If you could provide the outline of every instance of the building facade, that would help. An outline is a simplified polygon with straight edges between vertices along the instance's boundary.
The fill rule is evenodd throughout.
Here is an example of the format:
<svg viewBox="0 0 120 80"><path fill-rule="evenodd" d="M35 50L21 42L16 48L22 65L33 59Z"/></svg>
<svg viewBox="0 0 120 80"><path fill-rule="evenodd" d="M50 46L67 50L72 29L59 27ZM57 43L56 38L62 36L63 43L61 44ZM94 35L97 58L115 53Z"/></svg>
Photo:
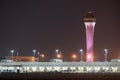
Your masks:
<svg viewBox="0 0 120 80"><path fill-rule="evenodd" d="M87 62L9 62L11 63L7 62L0 62L0 73L9 71L14 72L24 73L39 72L54 72L58 71L56 72L69 73L120 73L120 62L95 62L91 63Z"/></svg>

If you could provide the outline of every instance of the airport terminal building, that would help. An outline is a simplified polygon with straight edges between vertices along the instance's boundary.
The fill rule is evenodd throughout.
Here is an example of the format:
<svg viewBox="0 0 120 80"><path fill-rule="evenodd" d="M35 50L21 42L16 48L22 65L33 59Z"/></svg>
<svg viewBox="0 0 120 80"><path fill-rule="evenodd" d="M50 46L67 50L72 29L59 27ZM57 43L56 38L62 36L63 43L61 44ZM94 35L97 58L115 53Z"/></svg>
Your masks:
<svg viewBox="0 0 120 80"><path fill-rule="evenodd" d="M88 62L0 62L0 73L5 72L9 72L24 73L39 72L55 72L70 73L120 73L120 61L116 59L112 59L114 60L111 60L111 62L90 62L92 63Z"/></svg>

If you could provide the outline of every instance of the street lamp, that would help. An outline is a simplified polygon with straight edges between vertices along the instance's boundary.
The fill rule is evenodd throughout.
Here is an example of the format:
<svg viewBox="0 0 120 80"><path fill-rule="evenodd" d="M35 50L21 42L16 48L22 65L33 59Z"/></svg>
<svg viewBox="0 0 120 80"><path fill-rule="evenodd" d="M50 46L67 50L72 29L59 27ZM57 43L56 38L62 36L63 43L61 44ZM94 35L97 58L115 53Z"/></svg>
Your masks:
<svg viewBox="0 0 120 80"><path fill-rule="evenodd" d="M36 50L33 50L34 56L35 57Z"/></svg>
<svg viewBox="0 0 120 80"><path fill-rule="evenodd" d="M104 52L105 60L106 62L107 60L108 49L104 49L105 54Z"/></svg>
<svg viewBox="0 0 120 80"><path fill-rule="evenodd" d="M17 52L16 54L17 58L19 56L19 52Z"/></svg>
<svg viewBox="0 0 120 80"><path fill-rule="evenodd" d="M56 53L56 58L58 56L59 50L57 48L55 51Z"/></svg>
<svg viewBox="0 0 120 80"><path fill-rule="evenodd" d="M40 52L38 52L38 63L40 60Z"/></svg>
<svg viewBox="0 0 120 80"><path fill-rule="evenodd" d="M58 55L59 50L57 48L56 52Z"/></svg>
<svg viewBox="0 0 120 80"><path fill-rule="evenodd" d="M18 62L18 58L19 52L17 52L17 60Z"/></svg>
<svg viewBox="0 0 120 80"><path fill-rule="evenodd" d="M9 51L11 52L12 59L13 61L13 56L14 50Z"/></svg>
<svg viewBox="0 0 120 80"><path fill-rule="evenodd" d="M84 53L82 48L81 50L80 48L80 61L83 61L83 53Z"/></svg>

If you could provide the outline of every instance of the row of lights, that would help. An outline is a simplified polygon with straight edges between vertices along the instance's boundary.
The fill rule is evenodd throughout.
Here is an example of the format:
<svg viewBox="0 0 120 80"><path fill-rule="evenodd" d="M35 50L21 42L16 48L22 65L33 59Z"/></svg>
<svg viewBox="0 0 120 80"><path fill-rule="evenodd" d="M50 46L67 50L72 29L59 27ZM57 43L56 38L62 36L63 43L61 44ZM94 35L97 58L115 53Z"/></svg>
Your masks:
<svg viewBox="0 0 120 80"><path fill-rule="evenodd" d="M40 52L38 52L38 59L39 61L41 56L43 62L45 55L44 54L40 54ZM11 50L10 53L11 51L11 57L13 61L13 57L15 50ZM33 51L34 56L33 54L34 58L37 51L35 50L33 50ZM17 56L19 56L19 53L17 51Z"/></svg>
<svg viewBox="0 0 120 80"><path fill-rule="evenodd" d="M56 58L61 59L62 55L60 51L57 49L55 50L56 54ZM80 51L80 61L83 61L83 56L84 52L83 49L78 50ZM107 62L107 59L108 49L104 49L105 62L106 60ZM38 52L38 58L40 58L41 56L42 60L43 60L45 56L44 54L40 54L40 52ZM78 57L77 56L76 54L73 54L72 57L74 60ZM12 59L13 61L13 55L15 51L13 50L9 51L11 52ZM37 51L35 50L33 50L34 56L34 58ZM17 57L19 55L18 51L17 53Z"/></svg>

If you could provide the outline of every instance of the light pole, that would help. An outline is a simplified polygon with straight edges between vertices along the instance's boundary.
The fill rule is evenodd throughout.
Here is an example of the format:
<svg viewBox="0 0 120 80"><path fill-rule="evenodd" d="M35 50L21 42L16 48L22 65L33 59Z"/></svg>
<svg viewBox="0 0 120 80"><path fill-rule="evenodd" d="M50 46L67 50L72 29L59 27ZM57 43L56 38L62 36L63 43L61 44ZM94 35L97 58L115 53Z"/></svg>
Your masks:
<svg viewBox="0 0 120 80"><path fill-rule="evenodd" d="M33 50L34 56L35 57L36 50Z"/></svg>
<svg viewBox="0 0 120 80"><path fill-rule="evenodd" d="M38 52L38 63L40 60L40 52Z"/></svg>
<svg viewBox="0 0 120 80"><path fill-rule="evenodd" d="M83 53L84 53L82 48L81 50L80 48L80 61L83 61Z"/></svg>
<svg viewBox="0 0 120 80"><path fill-rule="evenodd" d="M104 52L105 60L106 62L107 60L108 49L104 49L105 54Z"/></svg>
<svg viewBox="0 0 120 80"><path fill-rule="evenodd" d="M17 52L17 56L19 56L19 52Z"/></svg>
<svg viewBox="0 0 120 80"><path fill-rule="evenodd" d="M11 52L11 55L13 61L13 56L14 50L9 51Z"/></svg>
<svg viewBox="0 0 120 80"><path fill-rule="evenodd" d="M17 61L19 61L18 58L19 52L17 52Z"/></svg>
<svg viewBox="0 0 120 80"><path fill-rule="evenodd" d="M59 50L58 49L54 50L56 51L56 58L58 56Z"/></svg>

